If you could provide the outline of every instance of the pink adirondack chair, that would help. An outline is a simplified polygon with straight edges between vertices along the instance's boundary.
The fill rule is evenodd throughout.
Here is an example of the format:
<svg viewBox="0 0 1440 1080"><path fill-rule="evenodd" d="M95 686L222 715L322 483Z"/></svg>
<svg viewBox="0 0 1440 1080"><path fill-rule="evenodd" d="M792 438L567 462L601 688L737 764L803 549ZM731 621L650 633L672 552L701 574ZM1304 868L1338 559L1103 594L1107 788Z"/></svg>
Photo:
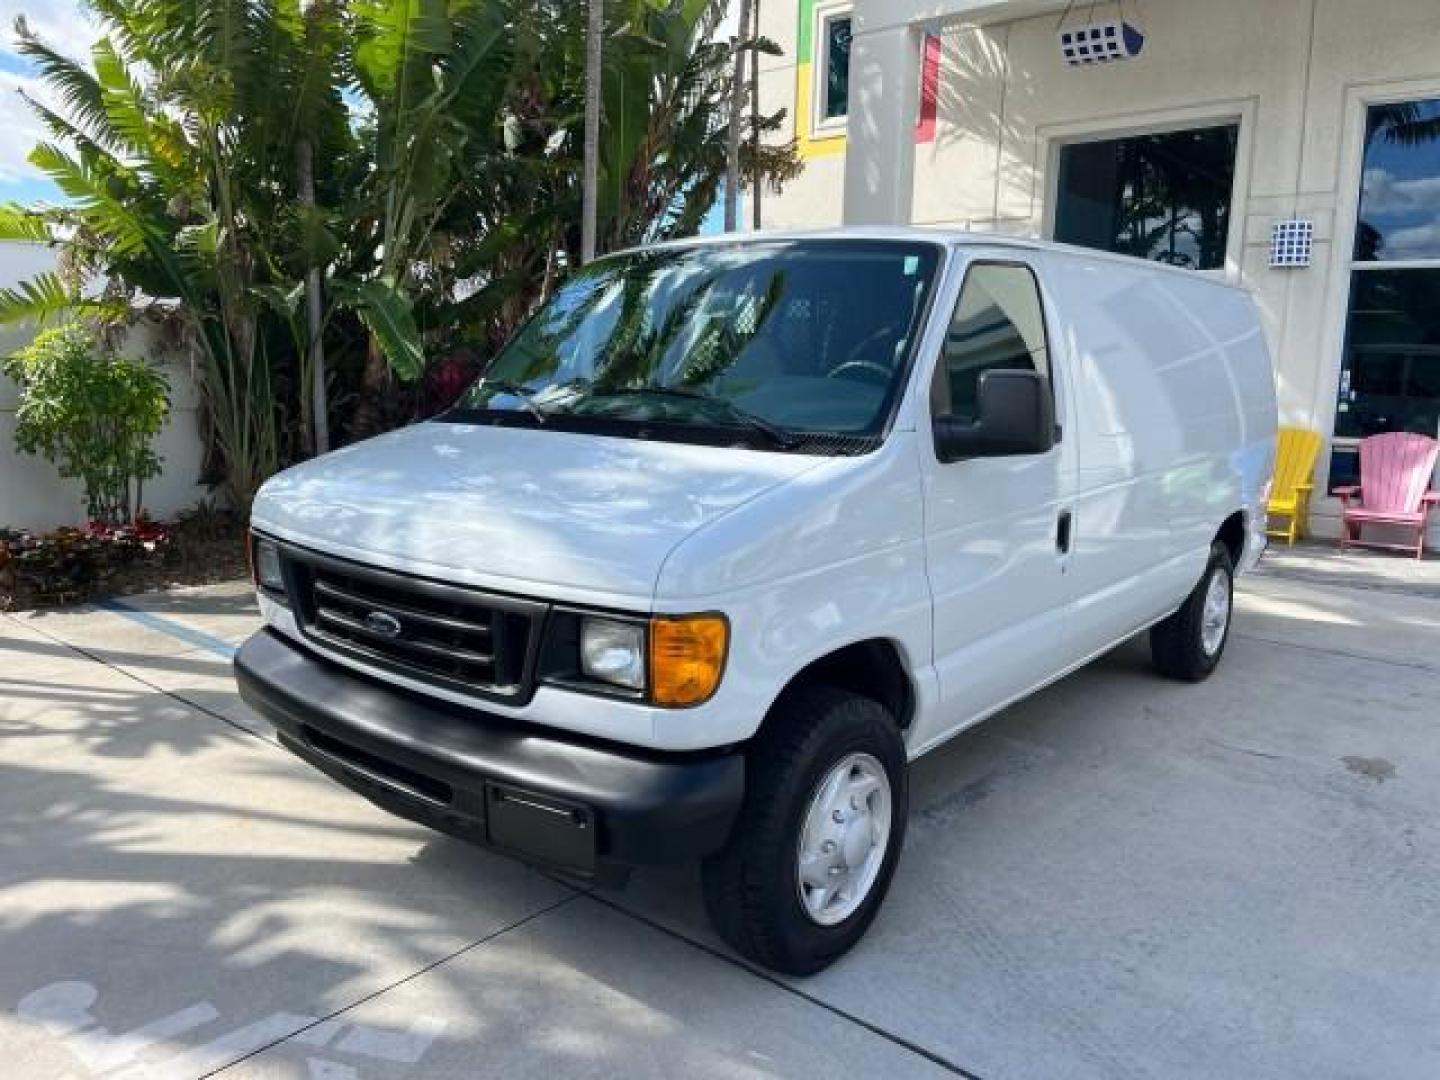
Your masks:
<svg viewBox="0 0 1440 1080"><path fill-rule="evenodd" d="M1423 558L1427 521L1431 509L1440 502L1440 492L1428 490L1440 451L1440 442L1420 434L1398 432L1372 436L1360 443L1360 485L1334 489L1342 503L1341 549L1355 545L1403 551ZM1414 530L1415 544L1380 543L1360 539L1364 524L1375 524Z"/></svg>

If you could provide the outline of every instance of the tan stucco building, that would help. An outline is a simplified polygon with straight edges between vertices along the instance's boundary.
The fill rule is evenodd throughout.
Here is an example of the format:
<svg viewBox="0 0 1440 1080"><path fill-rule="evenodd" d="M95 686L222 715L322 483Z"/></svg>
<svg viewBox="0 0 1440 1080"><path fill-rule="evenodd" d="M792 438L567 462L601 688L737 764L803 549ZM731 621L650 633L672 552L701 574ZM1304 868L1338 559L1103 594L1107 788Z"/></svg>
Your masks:
<svg viewBox="0 0 1440 1080"><path fill-rule="evenodd" d="M1400 428L1436 435L1440 424L1440 0L1143 0L1069 4L1032 0L764 0L761 31L785 50L762 66L762 105L789 110L784 138L795 137L808 168L781 194L762 198L765 228L904 222L1034 235L1158 258L1241 282L1258 298L1276 361L1282 423L1318 430L1329 440L1318 469L1317 494L1354 480L1358 436ZM1314 505L1315 532L1334 535L1339 503L1325 496ZM1301 243L1273 251L1277 225ZM1103 50L1117 59L1086 64Z"/></svg>

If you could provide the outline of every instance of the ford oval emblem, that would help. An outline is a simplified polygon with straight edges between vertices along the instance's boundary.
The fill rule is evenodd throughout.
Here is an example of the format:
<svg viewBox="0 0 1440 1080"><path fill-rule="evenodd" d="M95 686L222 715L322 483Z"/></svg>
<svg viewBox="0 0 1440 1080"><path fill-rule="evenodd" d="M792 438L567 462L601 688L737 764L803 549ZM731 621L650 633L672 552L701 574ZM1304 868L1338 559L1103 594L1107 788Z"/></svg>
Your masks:
<svg viewBox="0 0 1440 1080"><path fill-rule="evenodd" d="M387 612L381 611L373 611L366 615L363 621L366 628L375 633L391 639L399 637L403 628L400 620Z"/></svg>

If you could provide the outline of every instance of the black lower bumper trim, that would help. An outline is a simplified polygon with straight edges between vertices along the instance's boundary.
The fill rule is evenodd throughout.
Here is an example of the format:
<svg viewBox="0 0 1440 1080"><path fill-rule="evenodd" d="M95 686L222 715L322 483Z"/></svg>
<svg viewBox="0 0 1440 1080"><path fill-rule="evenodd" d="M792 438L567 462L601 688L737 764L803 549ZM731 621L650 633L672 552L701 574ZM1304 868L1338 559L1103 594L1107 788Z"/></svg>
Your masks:
<svg viewBox="0 0 1440 1080"><path fill-rule="evenodd" d="M744 793L744 761L738 752L701 755L654 754L571 740L476 710L452 708L356 675L265 629L244 643L234 662L241 697L274 725L283 745L333 778L389 810L454 835L573 873L592 876L637 865L686 861L716 852L728 838Z"/></svg>

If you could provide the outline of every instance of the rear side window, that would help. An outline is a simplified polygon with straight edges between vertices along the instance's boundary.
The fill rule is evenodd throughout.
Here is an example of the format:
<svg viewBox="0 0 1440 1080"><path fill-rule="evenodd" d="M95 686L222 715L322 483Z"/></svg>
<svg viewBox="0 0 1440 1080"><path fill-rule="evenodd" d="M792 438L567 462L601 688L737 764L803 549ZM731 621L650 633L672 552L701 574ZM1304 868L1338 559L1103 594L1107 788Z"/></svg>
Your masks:
<svg viewBox="0 0 1440 1080"><path fill-rule="evenodd" d="M973 423L977 418L979 379L984 372L994 369L1033 370L1051 377L1043 310L1035 277L1029 268L1021 265L982 263L970 268L947 333L933 403L936 413Z"/></svg>

